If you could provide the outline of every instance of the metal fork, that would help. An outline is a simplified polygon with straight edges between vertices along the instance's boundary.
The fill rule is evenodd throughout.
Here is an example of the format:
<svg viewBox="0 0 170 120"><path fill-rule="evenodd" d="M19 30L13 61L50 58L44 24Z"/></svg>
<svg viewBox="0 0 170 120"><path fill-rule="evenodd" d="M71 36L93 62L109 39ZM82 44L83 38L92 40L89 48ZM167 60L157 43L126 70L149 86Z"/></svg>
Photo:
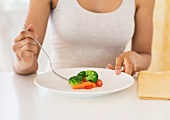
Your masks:
<svg viewBox="0 0 170 120"><path fill-rule="evenodd" d="M55 71L52 66L52 61L48 54L47 53L44 49L36 38L34 39L38 45L43 51L47 57L50 62L50 67L53 73L57 75L59 77L64 80L67 80L68 82L68 79L62 76L56 72ZM24 22L24 30L28 31L27 30L27 28Z"/></svg>

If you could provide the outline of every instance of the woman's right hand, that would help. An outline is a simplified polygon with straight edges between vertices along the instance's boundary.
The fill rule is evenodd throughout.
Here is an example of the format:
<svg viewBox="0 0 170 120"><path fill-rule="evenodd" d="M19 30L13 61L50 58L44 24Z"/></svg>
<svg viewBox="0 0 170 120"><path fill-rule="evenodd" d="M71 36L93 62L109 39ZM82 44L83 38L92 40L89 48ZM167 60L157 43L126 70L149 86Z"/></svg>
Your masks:
<svg viewBox="0 0 170 120"><path fill-rule="evenodd" d="M34 59L37 56L35 56L38 50L38 48L37 44L35 40L35 38L37 38L35 34L34 33L34 26L32 25L30 25L27 30L28 31L21 31L19 35L15 38L13 48L13 50L16 56L18 62L17 67L21 70L25 70L29 68L33 65Z"/></svg>

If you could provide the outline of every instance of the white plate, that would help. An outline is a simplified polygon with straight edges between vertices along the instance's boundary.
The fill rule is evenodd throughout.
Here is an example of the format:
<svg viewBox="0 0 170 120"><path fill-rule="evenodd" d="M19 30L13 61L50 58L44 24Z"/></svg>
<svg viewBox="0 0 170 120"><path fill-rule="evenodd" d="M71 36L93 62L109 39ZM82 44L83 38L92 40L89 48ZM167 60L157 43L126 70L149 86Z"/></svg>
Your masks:
<svg viewBox="0 0 170 120"><path fill-rule="evenodd" d="M71 88L71 86L67 83L69 82L58 77L52 72L42 73L44 74L39 75L35 78L34 83L39 87L44 88L47 90L55 92L59 94L73 96L88 97L104 95L116 92L127 88L131 86L134 82L134 78L128 74L122 73L120 75L116 75L114 70L105 69L99 68L69 68L65 69L58 69L57 72L61 75L65 76L67 78L77 75L80 71L87 70L94 70L98 73L100 80L101 78L103 82L103 86L90 89L79 89L75 90Z"/></svg>

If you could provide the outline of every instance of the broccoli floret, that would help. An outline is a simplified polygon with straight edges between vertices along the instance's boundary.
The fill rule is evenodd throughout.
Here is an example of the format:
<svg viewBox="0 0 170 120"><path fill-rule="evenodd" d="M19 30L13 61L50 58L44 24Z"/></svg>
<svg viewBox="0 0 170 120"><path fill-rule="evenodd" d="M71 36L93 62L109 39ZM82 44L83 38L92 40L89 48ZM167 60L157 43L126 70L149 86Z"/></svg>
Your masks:
<svg viewBox="0 0 170 120"><path fill-rule="evenodd" d="M96 72L93 70L88 70L86 71L82 71L77 74L77 76L73 76L69 78L68 83L72 86L77 85L82 83L84 78L87 80L85 81L97 82L98 78L98 76L97 72Z"/></svg>
<svg viewBox="0 0 170 120"><path fill-rule="evenodd" d="M69 78L68 83L72 86L76 85L81 84L83 80L83 76L73 76Z"/></svg>
<svg viewBox="0 0 170 120"><path fill-rule="evenodd" d="M82 71L78 73L77 76L80 76L85 77L86 75L86 71Z"/></svg>
<svg viewBox="0 0 170 120"><path fill-rule="evenodd" d="M97 72L96 72L92 70L87 70L86 73L86 81L88 81L97 82L98 78L98 76Z"/></svg>

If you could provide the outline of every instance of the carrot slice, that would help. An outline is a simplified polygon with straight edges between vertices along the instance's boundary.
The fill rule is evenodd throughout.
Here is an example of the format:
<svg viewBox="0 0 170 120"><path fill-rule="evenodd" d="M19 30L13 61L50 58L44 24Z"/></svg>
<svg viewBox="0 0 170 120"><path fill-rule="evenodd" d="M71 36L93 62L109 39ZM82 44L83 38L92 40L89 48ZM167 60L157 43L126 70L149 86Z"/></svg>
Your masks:
<svg viewBox="0 0 170 120"><path fill-rule="evenodd" d="M92 87L92 85L84 87L84 89L91 89Z"/></svg>
<svg viewBox="0 0 170 120"><path fill-rule="evenodd" d="M92 81L92 86L91 84L92 88L96 87L96 83L93 83Z"/></svg>
<svg viewBox="0 0 170 120"><path fill-rule="evenodd" d="M87 86L88 86L92 85L92 83L88 81L89 82L84 82L80 84L72 86L73 89L81 89Z"/></svg>

